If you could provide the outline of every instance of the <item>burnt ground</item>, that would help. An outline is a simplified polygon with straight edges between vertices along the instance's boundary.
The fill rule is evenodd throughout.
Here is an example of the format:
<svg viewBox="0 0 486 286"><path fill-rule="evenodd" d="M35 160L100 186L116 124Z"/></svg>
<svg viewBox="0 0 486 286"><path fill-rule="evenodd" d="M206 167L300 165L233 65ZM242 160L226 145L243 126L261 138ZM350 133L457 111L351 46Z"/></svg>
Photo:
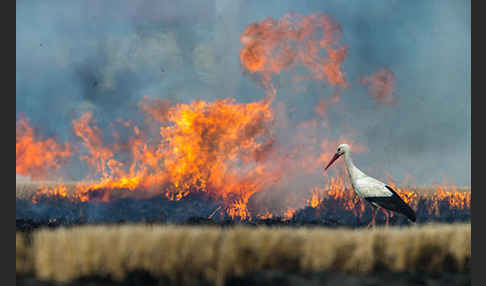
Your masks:
<svg viewBox="0 0 486 286"><path fill-rule="evenodd" d="M462 286L471 285L471 273L438 273L434 274L428 273L401 273L381 272L359 275L340 272L332 272L310 273L304 274L267 270L240 277L230 277L226 280L224 285L231 286L244 285L295 286L302 285L307 286L328 285L351 286L379 285L394 286L416 285L437 286L441 285ZM35 286L79 286L83 285L100 286L123 285L180 285L180 283L171 282L169 279L164 277L156 278L143 271L130 273L123 281L118 282L113 280L108 277L88 277L80 279L64 284L39 280L35 278L23 276L17 278L16 285ZM213 285L205 280L195 281L195 285Z"/></svg>

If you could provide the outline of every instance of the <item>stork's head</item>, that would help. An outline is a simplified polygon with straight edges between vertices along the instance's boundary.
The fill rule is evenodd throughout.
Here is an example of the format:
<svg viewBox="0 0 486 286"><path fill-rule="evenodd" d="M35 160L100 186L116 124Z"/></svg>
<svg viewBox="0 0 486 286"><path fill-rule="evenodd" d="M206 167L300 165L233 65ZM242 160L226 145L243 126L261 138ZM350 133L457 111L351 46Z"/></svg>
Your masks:
<svg viewBox="0 0 486 286"><path fill-rule="evenodd" d="M337 154L344 155L346 153L350 152L350 150L351 150L349 145L347 144L340 144L337 149Z"/></svg>
<svg viewBox="0 0 486 286"><path fill-rule="evenodd" d="M336 152L331 160L325 168L326 171L334 162L335 161L341 156L345 154L350 152L350 146L347 144L340 144L338 147Z"/></svg>

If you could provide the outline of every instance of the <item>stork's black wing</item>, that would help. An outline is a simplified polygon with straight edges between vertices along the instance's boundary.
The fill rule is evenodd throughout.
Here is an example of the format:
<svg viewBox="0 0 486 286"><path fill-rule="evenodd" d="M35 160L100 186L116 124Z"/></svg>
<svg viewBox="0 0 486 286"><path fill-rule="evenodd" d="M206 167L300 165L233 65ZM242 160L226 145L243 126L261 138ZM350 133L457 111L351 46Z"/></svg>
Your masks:
<svg viewBox="0 0 486 286"><path fill-rule="evenodd" d="M414 222L416 221L416 217L415 213L411 207L405 203L397 193L390 187L386 184L386 188L394 194L389 197L366 197L365 199L371 203L374 203L385 209L401 213L407 216L410 220Z"/></svg>

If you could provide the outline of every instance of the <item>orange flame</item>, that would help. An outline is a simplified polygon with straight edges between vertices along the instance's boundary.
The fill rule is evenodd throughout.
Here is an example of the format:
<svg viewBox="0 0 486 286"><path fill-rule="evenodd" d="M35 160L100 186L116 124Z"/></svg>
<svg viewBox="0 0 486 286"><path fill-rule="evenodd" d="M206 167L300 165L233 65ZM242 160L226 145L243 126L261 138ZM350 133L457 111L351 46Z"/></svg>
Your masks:
<svg viewBox="0 0 486 286"><path fill-rule="evenodd" d="M272 219L274 217L273 213L269 212L271 211L266 210L265 213L258 215L257 216L258 219Z"/></svg>
<svg viewBox="0 0 486 286"><path fill-rule="evenodd" d="M67 198L68 196L67 191L67 187L61 184L58 185L53 187L54 188L50 188L47 186L40 186L38 191L32 196L32 202L36 204L37 203L45 196L47 195L52 198L56 198L58 199L63 198Z"/></svg>
<svg viewBox="0 0 486 286"><path fill-rule="evenodd" d="M286 220L288 220L292 218L293 217L297 210L296 208L288 208L285 212L283 218Z"/></svg>
<svg viewBox="0 0 486 286"><path fill-rule="evenodd" d="M54 139L50 138L43 140L38 140L33 128L29 124L28 120L22 117L16 122L16 173L25 176L30 176L34 179L45 179L49 172L60 168L62 164L70 158L74 150L68 142L63 145L58 144Z"/></svg>
<svg viewBox="0 0 486 286"><path fill-rule="evenodd" d="M290 220L296 212L297 210L297 208L289 207L284 211L282 217L281 215L281 219L286 220ZM267 210L265 210L265 212L256 216L259 219L267 219L278 218L279 216L274 212Z"/></svg>
<svg viewBox="0 0 486 286"><path fill-rule="evenodd" d="M338 44L341 36L341 26L324 13L317 13L307 16L295 13L287 13L277 21L270 17L262 21L249 24L244 30L240 39L243 46L240 53L240 59L243 71L258 80L263 87L275 93L272 77L284 70L289 70L299 64L306 68L309 74L301 77L294 77L294 82L309 78L315 80L327 80L332 86L349 87L341 70L341 66L346 56L347 48Z"/></svg>
<svg viewBox="0 0 486 286"><path fill-rule="evenodd" d="M269 101L265 100L246 104L238 104L229 99L212 102L198 101L187 104L179 104L170 108L166 113L166 118L156 116L157 121L164 124L160 126L160 141L152 145L147 144L148 140L138 127L128 122L122 122L124 127L133 129L134 136L125 144L116 141L111 144L106 144L101 131L89 112L73 121L74 133L80 137L86 152L80 158L103 177L96 183L79 183L75 197L81 201L87 201L95 198L106 202L112 197L128 196L135 189L146 190L145 194L149 195L153 189L157 189L159 193L172 200L180 200L191 192L198 191L214 198L223 200L226 204L226 211L231 217L249 218L249 212L246 205L251 195L282 177L282 172L266 160L267 154L272 150L273 138L270 128L274 118ZM117 152L127 151L132 161L116 159ZM42 189L38 195L46 195L49 191ZM137 195L144 195L137 191Z"/></svg>
<svg viewBox="0 0 486 286"><path fill-rule="evenodd" d="M399 196L413 209L417 211L420 200L424 203L427 214L430 215L440 216L441 207L445 207L448 210L466 210L471 208L471 192L459 192L456 187L443 185L444 186L436 185L436 192L431 194L423 194L398 187L390 180L387 184L396 191ZM311 195L310 199L306 201L306 206L319 209L332 207L347 210L352 210L357 216L362 216L366 207L366 203L358 197L350 187L346 187L344 180L339 177L338 179L334 178L330 179L328 184L324 188L314 187L309 190ZM327 204L325 200L330 200L335 204ZM393 211L389 215L394 216Z"/></svg>
<svg viewBox="0 0 486 286"><path fill-rule="evenodd" d="M81 138L86 148L88 149L89 155L85 155L80 158L88 162L88 163L97 173L100 172L106 177L106 165L110 159L114 156L114 152L110 149L104 146L104 143L102 137L102 131L96 126L91 126L97 123L92 118L92 113L89 112L84 114L77 120L73 120L73 128L76 135Z"/></svg>
<svg viewBox="0 0 486 286"><path fill-rule="evenodd" d="M341 177L335 178L333 177L328 180L329 183L323 188L315 187L310 190L311 194L312 194L311 199L306 202L306 205L311 207L320 209L326 207L331 207L335 211L341 209L353 211L354 215L361 216L364 212L365 208L365 204L356 194L353 190L346 186L345 180ZM327 201L333 204L324 203Z"/></svg>
<svg viewBox="0 0 486 286"><path fill-rule="evenodd" d="M437 216L440 215L440 207L442 202L446 202L445 206L446 204L448 210L455 209L469 209L471 206L471 192L458 192L455 186L445 186L435 185L436 191L434 199L432 204L429 208L429 214L433 213Z"/></svg>

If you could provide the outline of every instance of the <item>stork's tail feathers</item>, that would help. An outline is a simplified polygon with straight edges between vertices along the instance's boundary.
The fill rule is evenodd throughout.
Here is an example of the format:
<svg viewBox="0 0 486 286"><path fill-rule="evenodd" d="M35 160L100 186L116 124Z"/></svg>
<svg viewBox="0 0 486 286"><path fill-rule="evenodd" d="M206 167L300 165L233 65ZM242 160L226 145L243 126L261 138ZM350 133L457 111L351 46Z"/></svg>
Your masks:
<svg viewBox="0 0 486 286"><path fill-rule="evenodd" d="M406 203L403 200L391 187L387 186L385 187L392 192L397 198L398 200L396 201L400 201L398 208L398 211L403 214L409 219L413 222L416 222L416 215L413 209Z"/></svg>
<svg viewBox="0 0 486 286"><path fill-rule="evenodd" d="M415 213L412 208L405 203L404 202L403 210L403 214L407 216L407 218L411 220L412 222L416 222L416 217Z"/></svg>

